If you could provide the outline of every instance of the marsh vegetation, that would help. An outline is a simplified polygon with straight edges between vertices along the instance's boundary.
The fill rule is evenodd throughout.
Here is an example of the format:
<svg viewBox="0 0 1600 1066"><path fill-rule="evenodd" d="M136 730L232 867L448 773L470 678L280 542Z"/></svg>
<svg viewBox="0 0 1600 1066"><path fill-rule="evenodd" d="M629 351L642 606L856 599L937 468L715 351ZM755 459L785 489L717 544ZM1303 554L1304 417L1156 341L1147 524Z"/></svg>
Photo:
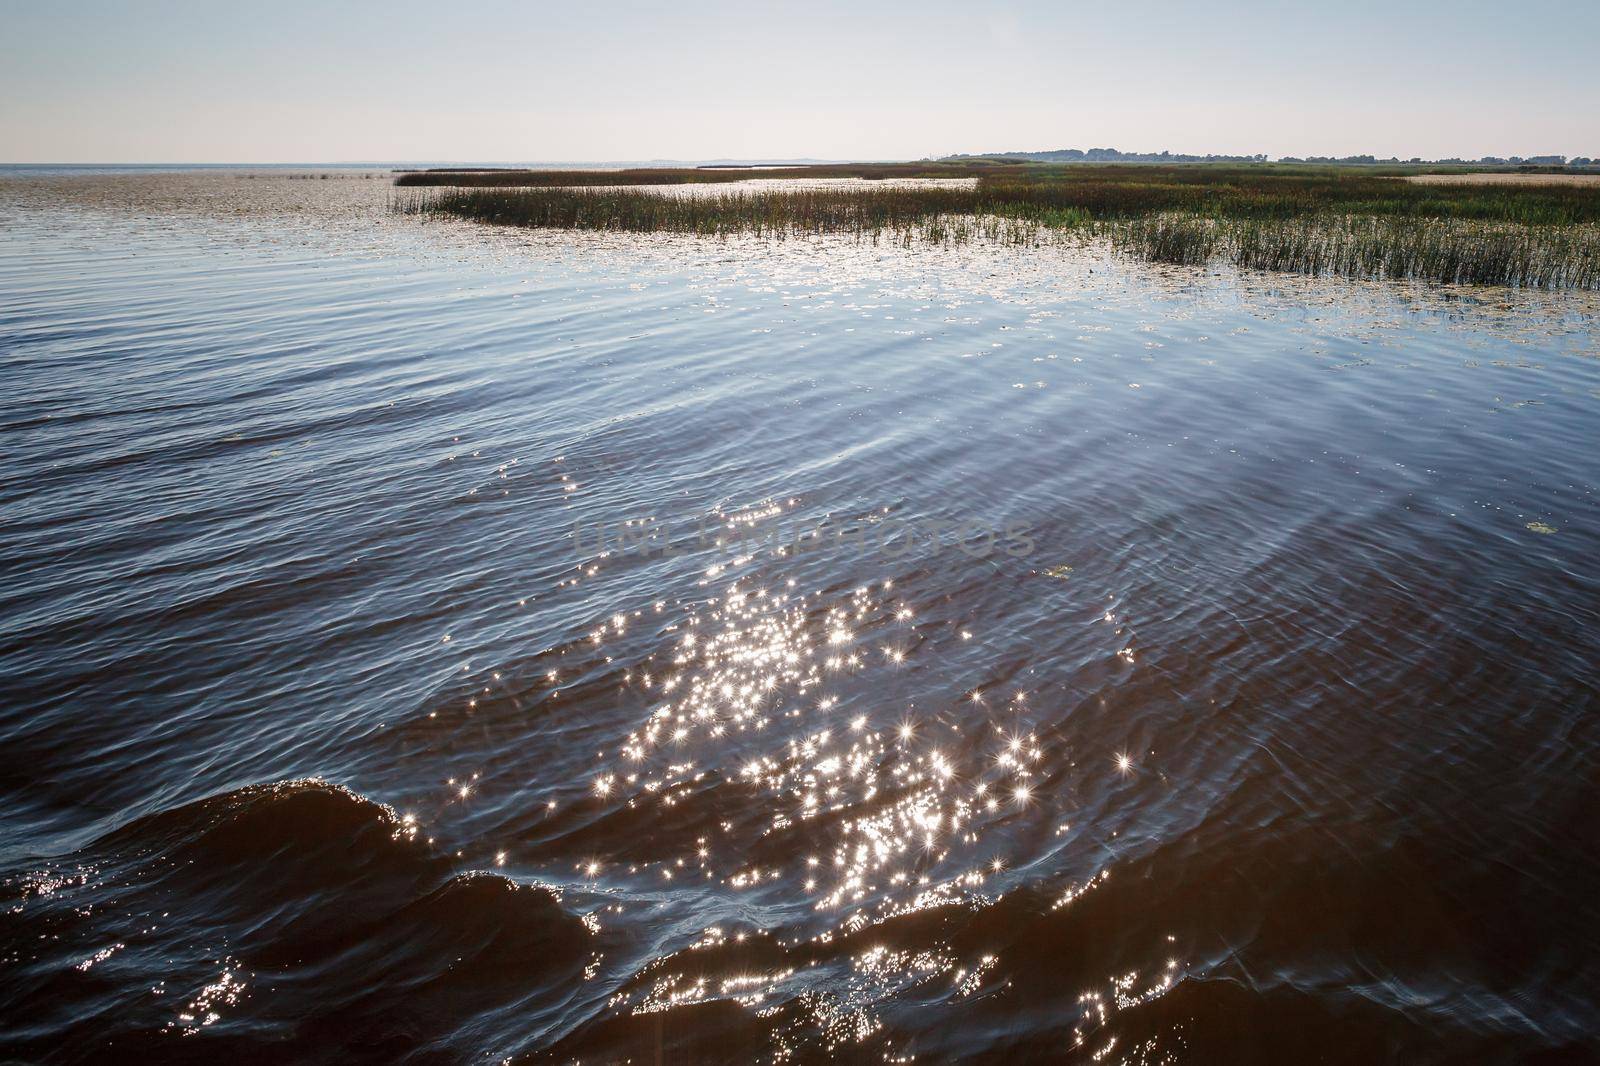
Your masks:
<svg viewBox="0 0 1600 1066"><path fill-rule="evenodd" d="M1358 277L1418 278L1444 282L1566 288L1600 288L1600 189L1580 184L1422 183L1351 168L1265 165L1081 166L907 164L758 171L730 168L646 171L499 171L450 174L462 181L421 191L403 174L392 207L405 214L447 215L493 224L545 228L779 238L831 234L871 240L953 242L980 238L1028 245L1049 240L1103 238L1121 251L1150 261L1186 264L1229 261L1241 267ZM794 177L923 179L923 183L861 181L848 187L810 188L759 180ZM682 197L638 186L734 182L745 186Z"/></svg>
<svg viewBox="0 0 1600 1066"><path fill-rule="evenodd" d="M619 185L643 185L647 186L741 182L756 179L786 180L801 177L812 179L857 178L869 180L974 176L1000 169L1016 169L1016 163L916 163L674 167L645 167L602 170L592 169L440 168L399 173L394 182L398 186L508 187L585 187Z"/></svg>

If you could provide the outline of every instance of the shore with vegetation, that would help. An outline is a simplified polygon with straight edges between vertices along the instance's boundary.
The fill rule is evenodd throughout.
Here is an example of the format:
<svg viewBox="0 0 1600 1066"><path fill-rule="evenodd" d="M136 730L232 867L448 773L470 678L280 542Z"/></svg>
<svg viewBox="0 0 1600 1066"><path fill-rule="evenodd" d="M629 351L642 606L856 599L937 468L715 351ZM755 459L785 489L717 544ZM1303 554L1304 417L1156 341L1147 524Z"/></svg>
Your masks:
<svg viewBox="0 0 1600 1066"><path fill-rule="evenodd" d="M1101 238L1125 254L1155 262L1198 265L1217 261L1250 268L1369 278L1415 278L1449 283L1600 289L1600 188L1586 182L1484 180L1473 172L1426 176L1399 168L1267 164L1051 165L985 161L778 168L664 168L621 171L495 170L417 172L399 175L391 209L405 214L459 217L490 224L545 228L781 238L834 234L875 241L952 243L981 239L1017 244ZM742 187L670 196L650 186L731 184ZM796 179L859 179L828 187L807 187Z"/></svg>

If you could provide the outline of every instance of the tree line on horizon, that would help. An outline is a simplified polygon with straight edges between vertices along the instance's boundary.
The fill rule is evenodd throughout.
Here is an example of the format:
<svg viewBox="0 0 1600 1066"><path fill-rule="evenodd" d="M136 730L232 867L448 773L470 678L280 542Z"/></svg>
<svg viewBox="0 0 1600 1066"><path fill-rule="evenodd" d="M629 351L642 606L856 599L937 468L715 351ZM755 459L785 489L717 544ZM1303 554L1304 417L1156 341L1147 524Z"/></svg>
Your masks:
<svg viewBox="0 0 1600 1066"><path fill-rule="evenodd" d="M944 160L992 159L1044 162L1123 162L1186 163L1205 162L1260 163L1269 161L1268 154L1185 154L1166 151L1153 153L1123 152L1113 148L1092 148L1087 150L1069 149L1030 152L964 153L940 157ZM1502 157L1486 156L1476 159L1454 157L1430 160L1417 157L1402 159L1396 157L1382 158L1369 154L1342 156L1281 156L1276 161L1286 163L1324 164L1431 165L1467 165L1490 166L1524 165L1535 166L1595 166L1597 160L1584 156L1570 158L1559 154Z"/></svg>

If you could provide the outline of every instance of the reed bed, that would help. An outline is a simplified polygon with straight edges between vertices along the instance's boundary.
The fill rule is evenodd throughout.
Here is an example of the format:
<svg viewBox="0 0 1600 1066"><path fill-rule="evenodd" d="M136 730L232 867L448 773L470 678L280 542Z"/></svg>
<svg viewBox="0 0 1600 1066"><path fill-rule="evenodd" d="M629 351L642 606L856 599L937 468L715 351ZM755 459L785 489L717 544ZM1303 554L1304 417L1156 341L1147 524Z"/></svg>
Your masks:
<svg viewBox="0 0 1600 1066"><path fill-rule="evenodd" d="M894 163L741 167L702 167L684 168L658 167L609 170L539 170L504 168L442 168L403 172L396 177L394 184L401 187L440 186L494 188L539 188L626 185L656 186L660 185L728 183L755 180L779 180L799 178L856 178L872 180L903 178L970 177L995 171L997 164Z"/></svg>
<svg viewBox="0 0 1600 1066"><path fill-rule="evenodd" d="M1581 185L1430 184L1396 179L1366 168L1263 165L1017 165L928 163L924 164L860 164L781 168L644 168L615 171L508 170L411 172L397 177L396 186L503 189L684 185L822 178L894 179L975 178L985 204L1008 205L1012 213L1084 210L1099 218L1143 216L1157 211L1181 211L1231 218L1292 218L1314 213L1414 218L1454 218L1537 224L1600 222L1600 189Z"/></svg>
<svg viewBox="0 0 1600 1066"><path fill-rule="evenodd" d="M690 197L668 196L632 189L455 189L433 193L398 195L392 202L395 210L408 215L443 214L494 224L542 228L690 234L712 237L747 235L773 238L833 234L869 239L922 240L944 243L984 237L1015 243L1035 238L1040 220L985 208L977 189L944 187L882 189L813 189L729 192Z"/></svg>
<svg viewBox="0 0 1600 1066"><path fill-rule="evenodd" d="M392 209L411 215L446 215L492 224L542 228L780 238L833 234L873 241L956 243L979 239L1021 245L1067 237L1104 239L1122 253L1148 261L1198 265L1222 260L1246 268L1371 278L1412 278L1454 283L1588 289L1600 288L1600 196L1593 189L1466 189L1445 189L1440 196L1387 193L1395 187L1438 193L1438 188L1380 179L1303 176L1274 187L1255 175L1228 181L1234 168L1215 168L1206 180L1170 180L1154 168L1084 168L1101 174L1056 181L1012 176L980 179L976 184L814 189L742 189L672 197L641 188L450 187L397 192ZM1106 177L1112 169L1146 171L1144 183Z"/></svg>
<svg viewBox="0 0 1600 1066"><path fill-rule="evenodd" d="M1317 215L1285 220L1218 219L1187 215L1164 214L1115 224L1106 230L1115 247L1149 261L1199 265L1222 259L1245 268L1361 278L1420 279L1449 283L1560 289L1600 289L1600 225L1553 227L1447 219L1398 219L1374 217Z"/></svg>

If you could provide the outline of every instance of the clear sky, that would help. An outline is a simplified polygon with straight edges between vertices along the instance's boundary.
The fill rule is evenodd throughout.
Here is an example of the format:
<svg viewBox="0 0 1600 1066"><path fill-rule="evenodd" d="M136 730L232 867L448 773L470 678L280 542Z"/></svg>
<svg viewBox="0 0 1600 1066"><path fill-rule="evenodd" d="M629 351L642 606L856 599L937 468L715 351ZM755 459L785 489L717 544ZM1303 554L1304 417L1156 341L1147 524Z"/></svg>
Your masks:
<svg viewBox="0 0 1600 1066"><path fill-rule="evenodd" d="M1104 0L1017 4L918 0L788 3L435 1L202 3L0 0L0 162L582 161L722 158L914 158L958 152L1104 147L1135 151L1412 156L1569 154L1600 157L1600 5L1596 0L1298 2Z"/></svg>

